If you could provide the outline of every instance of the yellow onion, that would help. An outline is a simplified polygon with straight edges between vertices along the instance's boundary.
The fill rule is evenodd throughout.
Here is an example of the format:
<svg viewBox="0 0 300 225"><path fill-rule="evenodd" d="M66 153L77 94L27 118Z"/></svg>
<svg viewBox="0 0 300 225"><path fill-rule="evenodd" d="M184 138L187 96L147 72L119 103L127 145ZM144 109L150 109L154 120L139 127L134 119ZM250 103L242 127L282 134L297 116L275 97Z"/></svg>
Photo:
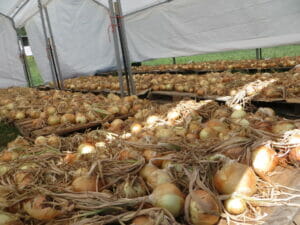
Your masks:
<svg viewBox="0 0 300 225"><path fill-rule="evenodd" d="M57 112L55 107L51 106L50 106L46 108L46 113L49 115L53 115L57 113L55 112Z"/></svg>
<svg viewBox="0 0 300 225"><path fill-rule="evenodd" d="M85 115L81 113L76 113L75 118L75 122L78 124L83 124L87 123L87 119Z"/></svg>
<svg viewBox="0 0 300 225"><path fill-rule="evenodd" d="M131 225L155 225L155 221L153 220L147 216L140 216L136 217L132 222Z"/></svg>
<svg viewBox="0 0 300 225"><path fill-rule="evenodd" d="M232 160L230 160L224 164L222 168L218 170L213 179L213 183L218 192L222 194L230 194L237 193L248 196L252 196L256 192L256 188L257 178L254 172L251 168L246 165L237 162Z"/></svg>
<svg viewBox="0 0 300 225"><path fill-rule="evenodd" d="M49 116L47 121L48 125L52 125L50 126L60 124L60 117L57 115L51 115Z"/></svg>
<svg viewBox="0 0 300 225"><path fill-rule="evenodd" d="M171 183L165 183L157 186L149 197L152 203L155 207L158 207L163 208L167 210L175 217L179 216L182 212L184 207L184 195L175 185Z"/></svg>
<svg viewBox="0 0 300 225"><path fill-rule="evenodd" d="M207 127L211 128L217 132L227 132L228 130L227 126L222 122L218 120L214 119L213 120L209 120L206 124Z"/></svg>
<svg viewBox="0 0 300 225"><path fill-rule="evenodd" d="M159 117L155 115L150 115L152 116L147 117L146 122L147 125L152 126L159 121L160 121L160 118Z"/></svg>
<svg viewBox="0 0 300 225"><path fill-rule="evenodd" d="M38 136L35 140L35 142L34 140L35 145L47 145L47 141L48 141L46 137L44 136Z"/></svg>
<svg viewBox="0 0 300 225"><path fill-rule="evenodd" d="M296 163L300 163L300 147L296 147L290 150L289 156L288 156L290 161Z"/></svg>
<svg viewBox="0 0 300 225"><path fill-rule="evenodd" d="M231 114L231 118L234 119L241 119L245 117L247 115L245 111L241 109L239 110L232 111L234 112Z"/></svg>
<svg viewBox="0 0 300 225"><path fill-rule="evenodd" d="M47 139L47 144L52 147L55 148L59 149L61 145L61 142L60 137L59 137L55 135L50 135Z"/></svg>
<svg viewBox="0 0 300 225"><path fill-rule="evenodd" d="M188 132L192 134L197 134L199 133L201 129L200 125L198 121L192 121L189 125Z"/></svg>
<svg viewBox="0 0 300 225"><path fill-rule="evenodd" d="M129 149L123 149L125 150L120 151L118 159L121 160L136 159L140 157L140 153L137 151Z"/></svg>
<svg viewBox="0 0 300 225"><path fill-rule="evenodd" d="M274 117L275 115L275 111L271 108L265 107L261 107L255 112L258 114L270 117Z"/></svg>
<svg viewBox="0 0 300 225"><path fill-rule="evenodd" d="M5 164L0 164L0 176L2 176L7 172L8 172L10 168L8 168L10 167Z"/></svg>
<svg viewBox="0 0 300 225"><path fill-rule="evenodd" d="M52 207L49 207L43 206L47 201L45 196L41 195L39 195L35 197L35 198L24 203L23 207L26 212L33 218L44 221L50 221L59 216L63 213L61 210L57 210Z"/></svg>
<svg viewBox="0 0 300 225"><path fill-rule="evenodd" d="M195 190L190 194L191 198L191 200L189 206L190 220L192 225L213 225L217 223L219 219L220 210L218 205L217 202L213 196L207 192L202 190Z"/></svg>
<svg viewBox="0 0 300 225"><path fill-rule="evenodd" d="M84 167L81 167L79 168L75 171L73 175L75 176L73 177L78 177L83 176L88 174L88 169Z"/></svg>
<svg viewBox="0 0 300 225"><path fill-rule="evenodd" d="M180 118L180 113L176 111L170 111L169 113L168 111L167 118L169 121L174 121Z"/></svg>
<svg viewBox="0 0 300 225"><path fill-rule="evenodd" d="M156 129L155 136L156 137L159 139L163 140L173 137L174 134L172 129L168 128L159 127Z"/></svg>
<svg viewBox="0 0 300 225"><path fill-rule="evenodd" d="M0 161L7 162L14 160L16 160L19 156L20 155L16 152L14 151L10 151L7 150L3 151L0 153Z"/></svg>
<svg viewBox="0 0 300 225"><path fill-rule="evenodd" d="M241 214L246 211L247 208L245 200L241 198L236 197L232 197L224 201L224 206L227 212L231 213L229 214L237 215Z"/></svg>
<svg viewBox="0 0 300 225"><path fill-rule="evenodd" d="M292 130L296 128L296 127L293 123L286 121L281 121L277 123L273 126L272 127L272 131L273 133L281 135L290 130Z"/></svg>
<svg viewBox="0 0 300 225"><path fill-rule="evenodd" d="M68 123L75 123L75 115L73 114L68 113L64 114L61 118L61 123L65 124Z"/></svg>
<svg viewBox="0 0 300 225"><path fill-rule="evenodd" d="M64 158L63 160L64 162L70 164L68 163L72 164L73 163L79 159L78 154L74 153L67 153Z"/></svg>
<svg viewBox="0 0 300 225"><path fill-rule="evenodd" d="M20 119L24 119L25 117L25 113L21 111L17 111L15 117L15 119L20 120Z"/></svg>
<svg viewBox="0 0 300 225"><path fill-rule="evenodd" d="M116 114L120 112L120 109L116 106L110 106L107 110L108 112L112 114Z"/></svg>
<svg viewBox="0 0 300 225"><path fill-rule="evenodd" d="M92 145L88 143L84 143L78 146L80 147L77 148L77 152L81 155L90 154L92 154L97 152L95 147Z"/></svg>
<svg viewBox="0 0 300 225"><path fill-rule="evenodd" d="M253 150L252 155L252 167L257 174L263 178L267 173L271 172L275 169L278 164L278 160L276 152L268 145L262 145L264 146L260 146Z"/></svg>
<svg viewBox="0 0 300 225"><path fill-rule="evenodd" d="M161 155L157 152L150 149L147 149L143 151L143 155L147 162L149 162L151 160L153 161L151 161L154 165L159 167L160 165L161 167L162 161L163 160L154 160L151 159L159 158Z"/></svg>
<svg viewBox="0 0 300 225"><path fill-rule="evenodd" d="M142 128L141 124L137 123L133 123L130 128L130 130L133 135L137 135L141 133L142 132Z"/></svg>
<svg viewBox="0 0 300 225"><path fill-rule="evenodd" d="M110 128L108 128L112 131L120 131L121 129L124 125L124 121L120 119L116 119L110 124Z"/></svg>
<svg viewBox="0 0 300 225"><path fill-rule="evenodd" d="M206 128L203 128L200 132L199 136L201 140L205 140L210 139L216 137L216 131L213 129L209 127L204 127Z"/></svg>
<svg viewBox="0 0 300 225"><path fill-rule="evenodd" d="M120 97L112 93L109 93L107 97L109 99L115 102L119 101L120 99Z"/></svg>
<svg viewBox="0 0 300 225"><path fill-rule="evenodd" d="M22 225L24 224L20 221L19 217L14 214L8 213L9 212L0 211L0 225Z"/></svg>
<svg viewBox="0 0 300 225"><path fill-rule="evenodd" d="M169 160L163 160L161 167L161 168L166 169L173 169L178 172L183 172L184 168L183 170L183 165L174 162Z"/></svg>
<svg viewBox="0 0 300 225"><path fill-rule="evenodd" d="M164 170L160 169L155 166L151 164L146 164L142 169L140 172L141 177L145 179L148 185L152 188L156 188L158 185L166 183L170 183L172 180L168 173Z"/></svg>
<svg viewBox="0 0 300 225"><path fill-rule="evenodd" d="M120 192L120 197L125 198L134 198L144 196L147 194L145 187L138 181L134 181L134 182L128 180L122 183L117 186L118 192L119 194Z"/></svg>
<svg viewBox="0 0 300 225"><path fill-rule="evenodd" d="M7 146L8 149L21 148L31 145L29 143L24 137L18 136L16 139L8 143Z"/></svg>
<svg viewBox="0 0 300 225"><path fill-rule="evenodd" d="M97 190L97 177L93 176L89 176L85 175L84 176L80 176L75 178L72 183L72 190L75 192L85 192L89 191L92 192L96 192ZM101 186L100 182L98 182L98 188Z"/></svg>

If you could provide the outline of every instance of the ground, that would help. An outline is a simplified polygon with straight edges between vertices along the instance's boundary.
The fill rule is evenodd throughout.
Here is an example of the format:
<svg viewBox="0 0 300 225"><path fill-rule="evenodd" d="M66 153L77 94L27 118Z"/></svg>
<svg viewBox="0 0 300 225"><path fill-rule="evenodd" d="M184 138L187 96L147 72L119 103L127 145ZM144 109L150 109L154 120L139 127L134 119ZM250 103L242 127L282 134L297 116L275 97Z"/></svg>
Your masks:
<svg viewBox="0 0 300 225"><path fill-rule="evenodd" d="M219 53L215 53L203 55L190 56L186 57L176 57L176 61L179 65L180 63L199 62L204 61L227 60L254 59L256 56L255 50L240 50L236 51L232 51ZM289 45L287 46L283 46L270 48L266 48L262 50L262 54L263 58L270 58L288 56L300 56L300 45ZM17 130L13 127L7 125L3 123L0 123L0 150L10 141L14 139L18 134ZM28 62L34 85L42 85L43 81L39 73L39 71L33 57L28 57ZM162 59L150 60L142 63L144 65L150 65L169 64L173 63L172 58L166 58Z"/></svg>

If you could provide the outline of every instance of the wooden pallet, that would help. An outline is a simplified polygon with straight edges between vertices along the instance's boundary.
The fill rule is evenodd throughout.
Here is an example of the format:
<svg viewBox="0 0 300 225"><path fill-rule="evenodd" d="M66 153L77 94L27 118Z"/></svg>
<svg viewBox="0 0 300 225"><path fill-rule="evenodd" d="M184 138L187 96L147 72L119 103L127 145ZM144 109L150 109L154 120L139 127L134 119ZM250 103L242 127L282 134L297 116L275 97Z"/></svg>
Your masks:
<svg viewBox="0 0 300 225"><path fill-rule="evenodd" d="M17 128L22 135L23 136L30 139L34 139L39 136L46 136L51 134L55 134L59 136L64 136L71 133L83 131L87 129L91 129L93 128L100 127L105 123L110 122L117 118L122 119L127 119L127 118L132 115L122 115L124 116L108 117L102 120L99 120L91 122L84 124L71 124L67 126L63 125L49 126L38 126L40 127L33 126L34 121L36 120L32 119L27 119L14 122L15 127Z"/></svg>

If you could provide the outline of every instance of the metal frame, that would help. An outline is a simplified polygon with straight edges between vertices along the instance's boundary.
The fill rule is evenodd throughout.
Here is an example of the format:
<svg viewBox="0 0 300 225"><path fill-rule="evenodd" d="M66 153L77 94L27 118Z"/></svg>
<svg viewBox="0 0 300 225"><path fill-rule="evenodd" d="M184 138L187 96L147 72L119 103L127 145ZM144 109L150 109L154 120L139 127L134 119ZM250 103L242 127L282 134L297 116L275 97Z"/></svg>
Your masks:
<svg viewBox="0 0 300 225"><path fill-rule="evenodd" d="M20 7L13 13L11 17L14 18L24 7L28 4L30 0L25 0L27 1L24 1Z"/></svg>
<svg viewBox="0 0 300 225"><path fill-rule="evenodd" d="M111 0L109 0L110 11L110 15L112 26L113 26L112 31L114 43L115 54L117 66L118 75L120 88L121 96L124 97L124 89L123 78L120 54L120 47L118 42L118 38L117 31L119 30L114 27L117 26L117 22L115 12L114 13L113 1Z"/></svg>
<svg viewBox="0 0 300 225"><path fill-rule="evenodd" d="M262 58L262 49L260 48L256 48L256 58L257 60L261 60Z"/></svg>
<svg viewBox="0 0 300 225"><path fill-rule="evenodd" d="M126 14L123 16L125 17L138 13L154 7L164 4L168 3L174 0L165 0L164 2L160 2L156 4L149 6L145 8L143 8L139 10Z"/></svg>
<svg viewBox="0 0 300 225"><path fill-rule="evenodd" d="M30 72L29 72L27 63L26 58L23 53L23 50L22 50L19 42L20 38L17 32L17 30L13 19L10 17L0 12L0 16L2 16L6 18L11 22L12 26L16 33L17 40L17 44L19 52L19 56L20 56L23 67L24 74L27 81L28 86L31 87L32 87L32 82Z"/></svg>

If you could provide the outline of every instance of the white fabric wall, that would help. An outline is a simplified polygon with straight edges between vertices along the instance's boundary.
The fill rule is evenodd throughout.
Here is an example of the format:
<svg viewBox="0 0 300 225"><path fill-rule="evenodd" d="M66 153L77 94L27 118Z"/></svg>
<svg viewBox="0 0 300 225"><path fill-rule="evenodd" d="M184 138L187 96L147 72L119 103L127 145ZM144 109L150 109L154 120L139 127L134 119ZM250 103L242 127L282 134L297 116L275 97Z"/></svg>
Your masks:
<svg viewBox="0 0 300 225"><path fill-rule="evenodd" d="M59 60L63 77L66 78L78 75L82 75L95 73L98 69L110 69L115 63L113 41L110 29L110 20L109 15L106 9L91 1L73 0L54 0L49 3L48 8ZM27 22L26 27L33 53L37 61L38 66L42 74L45 81L50 81L52 77L46 53L43 33L39 13Z"/></svg>
<svg viewBox="0 0 300 225"><path fill-rule="evenodd" d="M0 88L4 88L14 86L26 86L27 82L25 76L22 62L21 62L19 49L17 37L15 30L13 28L12 23L9 19L5 17L0 14Z"/></svg>
<svg viewBox="0 0 300 225"><path fill-rule="evenodd" d="M132 60L137 61L155 58L190 55L239 49L248 49L262 47L268 47L289 44L300 43L300 0L225 0L176 0L126 17L127 33Z"/></svg>

